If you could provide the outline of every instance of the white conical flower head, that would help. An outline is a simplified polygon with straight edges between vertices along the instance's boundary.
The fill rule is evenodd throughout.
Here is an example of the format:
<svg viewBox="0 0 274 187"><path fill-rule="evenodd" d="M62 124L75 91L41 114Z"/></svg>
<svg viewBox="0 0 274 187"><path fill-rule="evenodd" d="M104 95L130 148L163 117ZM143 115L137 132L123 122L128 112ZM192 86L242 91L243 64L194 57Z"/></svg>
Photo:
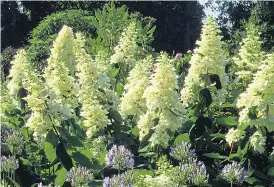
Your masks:
<svg viewBox="0 0 274 187"><path fill-rule="evenodd" d="M213 104L220 104L225 101L227 82L227 77L225 73L225 66L226 64L224 56L224 52L222 49L222 43L220 33L221 32L219 28L211 16L205 24L202 29L201 40L196 43L198 46L194 51L194 53L191 58L190 63L191 67L189 68L188 73L184 81L184 86L181 92L181 99L185 107L186 106L196 104L199 93L204 87L208 88L211 92L213 100ZM217 89L215 85L213 85L208 81L210 74L214 75L218 75L221 83L221 89Z"/></svg>
<svg viewBox="0 0 274 187"><path fill-rule="evenodd" d="M239 121L240 125L254 126L257 128L262 127L266 127L270 132L274 130L274 53L267 55L267 58L262 63L255 75L253 80L248 86L245 92L241 94L237 102L237 106L240 110L239 116Z"/></svg>
<svg viewBox="0 0 274 187"><path fill-rule="evenodd" d="M264 53L261 49L261 45L262 41L260 41L260 33L258 28L253 24L248 24L246 30L247 34L245 38L243 40L241 44L241 47L238 54L234 59L234 61L237 66L237 71L236 73L241 81L243 82L245 87L247 86L247 85L252 79L254 72L256 72L263 58L264 54Z"/></svg>
<svg viewBox="0 0 274 187"><path fill-rule="evenodd" d="M150 72L152 68L152 60L153 62L152 56L147 57L141 61L137 62L136 66L130 71L129 76L127 79L128 81L124 88L125 92L122 98L121 99L120 110L123 117L126 117L130 115L137 117L142 114L146 112L146 101L143 97L144 92L147 87L148 87L149 83L149 78Z"/></svg>
<svg viewBox="0 0 274 187"><path fill-rule="evenodd" d="M8 77L11 78L7 86L11 95L16 95L21 88L23 88L23 82L26 78L27 76L27 72L30 66L27 56L27 54L25 50L23 49L19 49L21 50L18 50L16 55L15 56L13 61L11 61L12 67L11 69Z"/></svg>
<svg viewBox="0 0 274 187"><path fill-rule="evenodd" d="M166 54L162 53L157 60L158 64L155 64L155 73L151 76L150 85L144 92L143 97L146 99L147 113L141 116L138 125L141 140L148 133L150 129L154 132L150 138L149 142L150 141L152 146L160 145L166 148L170 139L170 134L172 134L180 128L182 124L183 120L184 109L180 101L180 97L177 91L178 87L177 80L177 76L174 68L171 61Z"/></svg>
<svg viewBox="0 0 274 187"><path fill-rule="evenodd" d="M111 57L110 63L113 64L118 64L122 67L123 67L125 71L134 67L136 62L135 57L135 56L137 52L137 46L138 48L136 41L137 38L136 25L133 21L122 33L118 44L114 49L114 53Z"/></svg>
<svg viewBox="0 0 274 187"><path fill-rule="evenodd" d="M69 104L71 107L73 109L77 107L77 100L76 98L78 94L78 87L73 77L75 69L75 56L73 52L73 44L74 46L73 38L73 34L72 29L66 26L63 26L56 39L51 50L51 54L48 60L48 66L46 67L44 76L47 84L51 91L53 91L56 95L56 96L62 100L62 104Z"/></svg>
<svg viewBox="0 0 274 187"><path fill-rule="evenodd" d="M100 88L104 89L109 86L109 82L108 78L101 73L92 59L86 52L84 48L85 39L82 34L78 33L76 35L74 50L76 57L77 65L76 67L77 71L77 75L79 83L79 101L82 105L81 112L81 116L85 118L83 122L85 127L87 128L87 136L91 138L98 132L111 123L107 116L108 112L100 103L101 100L105 102L106 96L98 90Z"/></svg>

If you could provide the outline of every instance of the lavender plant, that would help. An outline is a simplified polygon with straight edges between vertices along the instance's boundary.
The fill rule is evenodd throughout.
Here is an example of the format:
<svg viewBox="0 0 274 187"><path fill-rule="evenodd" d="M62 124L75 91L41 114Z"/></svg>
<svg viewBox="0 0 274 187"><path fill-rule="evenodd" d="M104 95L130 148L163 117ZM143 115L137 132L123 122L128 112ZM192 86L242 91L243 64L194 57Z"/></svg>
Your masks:
<svg viewBox="0 0 274 187"><path fill-rule="evenodd" d="M106 165L110 165L114 168L118 169L118 170L120 173L120 169L131 168L133 168L134 164L133 154L131 154L131 152L122 145L121 146L113 145L113 146L109 151L105 158L105 161Z"/></svg>
<svg viewBox="0 0 274 187"><path fill-rule="evenodd" d="M89 182L93 179L93 175L90 170L89 171L86 167L80 166L76 167L74 167L67 173L68 179L71 183L72 187L80 187L78 186L84 187L88 187Z"/></svg>
<svg viewBox="0 0 274 187"><path fill-rule="evenodd" d="M196 154L194 149L190 149L191 145L189 143L183 142L179 145L177 145L173 148L171 148L170 155L171 156L177 160L178 160L183 163L187 162L190 159L197 156L196 155Z"/></svg>
<svg viewBox="0 0 274 187"><path fill-rule="evenodd" d="M241 184L248 178L247 173L247 171L238 163L234 161L230 164L225 165L220 174L220 179L221 177L224 181L225 180L231 184L232 187L234 183L235 184Z"/></svg>
<svg viewBox="0 0 274 187"><path fill-rule="evenodd" d="M128 172L122 173L124 174L114 175L112 178L108 177L105 178L103 183L103 187L133 187L132 183L133 175L131 172L127 171Z"/></svg>

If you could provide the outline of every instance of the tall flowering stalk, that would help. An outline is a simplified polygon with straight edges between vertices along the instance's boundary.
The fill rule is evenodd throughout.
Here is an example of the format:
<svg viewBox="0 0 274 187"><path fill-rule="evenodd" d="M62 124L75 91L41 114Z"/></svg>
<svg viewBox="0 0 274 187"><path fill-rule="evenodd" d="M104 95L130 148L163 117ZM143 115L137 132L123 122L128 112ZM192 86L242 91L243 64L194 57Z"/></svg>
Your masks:
<svg viewBox="0 0 274 187"><path fill-rule="evenodd" d="M213 103L218 104L223 103L225 100L227 80L227 77L225 73L225 63L224 52L222 49L222 36L220 36L221 31L211 16L205 24L202 29L201 40L195 43L199 46L194 51L194 53L191 58L190 63L191 67L189 68L188 75L185 77L184 86L181 92L181 99L185 107L191 105L196 104L198 99L199 93L203 88L208 88L210 91L213 99ZM210 75L218 76L221 84L219 86L216 81L215 86L210 79Z"/></svg>
<svg viewBox="0 0 274 187"><path fill-rule="evenodd" d="M262 128L266 127L270 132L274 131L274 99L273 95L274 75L274 53L267 55L267 58L259 68L259 69L255 75L253 81L248 86L248 87L244 93L242 93L237 101L237 106L240 110L239 115L239 121L240 125L245 125L257 128Z"/></svg>
<svg viewBox="0 0 274 187"><path fill-rule="evenodd" d="M119 40L118 44L114 49L114 53L111 57L110 62L112 64L117 64L123 69L124 73L134 67L136 62L135 57L135 56L137 52L137 46L138 48L136 41L137 38L136 25L133 21L128 27L124 29Z"/></svg>
<svg viewBox="0 0 274 187"><path fill-rule="evenodd" d="M46 108L47 108L46 104L48 93L46 90L45 85L40 78L36 73L30 63L27 56L25 50L19 50L12 64L13 64L10 75L11 79L8 84L9 94L13 95L18 93L19 89L23 88L28 91L28 95L22 99L27 101L29 107L32 111L30 118L27 121L26 126L30 128L30 129L34 131L34 136L39 136L44 135L51 127L52 129L52 124L46 115Z"/></svg>
<svg viewBox="0 0 274 187"><path fill-rule="evenodd" d="M144 60L140 61L138 61L135 67L129 72L129 76L127 79L128 83L126 84L124 88L125 92L122 97L121 100L120 109L121 113L124 118L131 115L138 118L139 116L140 115L145 113L147 108L146 105L146 101L143 97L144 92L147 87L148 87L149 83L149 79L150 71L152 68L152 60L153 62L152 56L147 56Z"/></svg>
<svg viewBox="0 0 274 187"><path fill-rule="evenodd" d="M182 105L179 101L179 95L177 91L178 87L177 80L177 76L175 72L175 69L172 64L170 59L168 58L167 54L162 53L157 60L158 63L156 64L155 73L151 77L150 81L150 85L144 92L143 97L146 99L147 113L141 116L138 122L138 126L140 133L140 140L149 133L149 131L151 128L154 132L149 140L153 146L158 145L165 147L167 147L171 136L167 133L173 133L179 129L182 126L184 110Z"/></svg>
<svg viewBox="0 0 274 187"><path fill-rule="evenodd" d="M260 33L258 28L253 24L248 24L246 30L246 36L243 40L241 44L241 47L238 54L234 59L234 61L237 66L237 71L236 73L241 82L243 82L245 87L251 82L253 75L257 70L263 58L264 54L261 50L261 45L262 41L260 39Z"/></svg>
<svg viewBox="0 0 274 187"><path fill-rule="evenodd" d="M90 137L94 136L98 132L106 127L110 122L107 116L108 112L100 103L100 93L98 89L106 83L103 81L99 82L101 76L100 72L96 66L96 64L92 62L92 58L85 52L84 45L84 38L81 34L77 34L77 37L75 41L75 45L74 49L76 57L77 64L76 69L77 69L77 73L80 88L79 93L79 100L82 105L81 111L81 115L85 118L84 122L84 126L87 127L87 136Z"/></svg>
<svg viewBox="0 0 274 187"><path fill-rule="evenodd" d="M63 105L69 105L70 109L74 109L78 106L77 99L78 91L78 87L73 76L75 71L75 56L73 52L74 41L73 37L73 33L71 28L67 26L63 26L54 42L53 47L51 50L51 54L48 60L48 66L46 67L44 76L46 83L50 90L52 90L57 97Z"/></svg>

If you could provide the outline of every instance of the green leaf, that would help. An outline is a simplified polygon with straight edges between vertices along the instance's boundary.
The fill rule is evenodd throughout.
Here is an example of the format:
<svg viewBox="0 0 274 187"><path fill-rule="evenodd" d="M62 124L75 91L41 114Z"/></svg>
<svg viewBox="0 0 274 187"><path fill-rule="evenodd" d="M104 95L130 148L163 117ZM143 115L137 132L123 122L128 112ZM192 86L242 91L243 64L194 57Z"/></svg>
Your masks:
<svg viewBox="0 0 274 187"><path fill-rule="evenodd" d="M229 155L229 159L238 158L239 157L240 159L241 155L242 154L237 153L233 153Z"/></svg>
<svg viewBox="0 0 274 187"><path fill-rule="evenodd" d="M230 116L229 117L223 118L218 118L216 119L216 123L222 125L232 127L230 126L234 126L238 124L237 119L236 121L236 117Z"/></svg>
<svg viewBox="0 0 274 187"><path fill-rule="evenodd" d="M53 162L56 158L56 152L54 146L49 142L45 142L44 145L44 150L46 157L48 160L48 161Z"/></svg>
<svg viewBox="0 0 274 187"><path fill-rule="evenodd" d="M253 177L249 177L244 181L247 182L249 184L253 184L257 181L259 181L257 178Z"/></svg>
<svg viewBox="0 0 274 187"><path fill-rule="evenodd" d="M68 172L73 166L72 160L70 156L67 152L65 148L63 143L61 141L57 146L56 150L56 154L59 159L63 165L66 169Z"/></svg>
<svg viewBox="0 0 274 187"><path fill-rule="evenodd" d="M136 126L131 130L133 131L131 131L133 135L137 137L139 134L139 130L137 126Z"/></svg>
<svg viewBox="0 0 274 187"><path fill-rule="evenodd" d="M57 175L55 181L55 185L62 186L64 183L66 179L66 173L67 171L63 166L62 169L57 172Z"/></svg>
<svg viewBox="0 0 274 187"><path fill-rule="evenodd" d="M203 155L210 158L219 159L226 159L229 157L221 155L218 153L213 153L215 152L211 153L206 153Z"/></svg>
<svg viewBox="0 0 274 187"><path fill-rule="evenodd" d="M268 172L268 175L273 176L274 176L274 167L271 167Z"/></svg>
<svg viewBox="0 0 274 187"><path fill-rule="evenodd" d="M9 177L8 177L11 182L13 183L14 187L20 187L20 186L13 178Z"/></svg>
<svg viewBox="0 0 274 187"><path fill-rule="evenodd" d="M120 69L118 68L113 68L107 72L107 76L111 78L115 78L118 74Z"/></svg>
<svg viewBox="0 0 274 187"><path fill-rule="evenodd" d="M214 133L216 134L212 134L209 136L216 138L225 139L225 134L219 133Z"/></svg>
<svg viewBox="0 0 274 187"><path fill-rule="evenodd" d="M116 91L118 97L122 97L121 96L123 92L123 85L121 83L117 83L115 87L115 91Z"/></svg>
<svg viewBox="0 0 274 187"><path fill-rule="evenodd" d="M109 152L106 150L105 150L101 152L99 156L99 163L100 165L104 165L105 161L106 154Z"/></svg>
<svg viewBox="0 0 274 187"><path fill-rule="evenodd" d="M73 152L72 154L72 158L79 164L82 166L84 166L88 168L89 170L92 166L92 163L91 163L89 158L83 154L79 152Z"/></svg>
<svg viewBox="0 0 274 187"><path fill-rule="evenodd" d="M209 107L212 102L212 97L209 89L205 88L203 89L199 92L199 94L200 102L204 103L206 107Z"/></svg>
<svg viewBox="0 0 274 187"><path fill-rule="evenodd" d="M174 141L173 145L180 144L183 142L185 142L189 143L190 141L189 134L187 133L183 133L185 134L181 134L176 137Z"/></svg>
<svg viewBox="0 0 274 187"><path fill-rule="evenodd" d="M154 172L150 170L142 169L134 169L132 170L134 174L135 173L138 175L145 175L154 176Z"/></svg>

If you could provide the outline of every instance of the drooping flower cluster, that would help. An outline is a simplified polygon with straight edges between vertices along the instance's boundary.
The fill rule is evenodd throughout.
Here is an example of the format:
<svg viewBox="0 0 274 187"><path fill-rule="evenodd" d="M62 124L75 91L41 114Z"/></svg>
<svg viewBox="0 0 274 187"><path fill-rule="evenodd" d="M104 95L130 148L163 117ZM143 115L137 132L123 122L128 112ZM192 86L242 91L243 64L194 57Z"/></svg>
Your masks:
<svg viewBox="0 0 274 187"><path fill-rule="evenodd" d="M19 167L19 163L17 159L13 156L7 156L9 157L3 156L1 155L0 161L1 165L0 170L1 168L1 172L13 172Z"/></svg>
<svg viewBox="0 0 274 187"><path fill-rule="evenodd" d="M140 115L145 113L146 109L146 101L143 97L144 92L147 87L148 87L149 83L149 79L150 71L152 67L152 60L153 62L152 56L149 56L142 61L137 62L136 66L129 72L129 77L127 78L128 82L125 86L124 88L125 92L122 97L121 100L120 109L121 113L124 118L131 115L137 117L138 119L139 115Z"/></svg>
<svg viewBox="0 0 274 187"><path fill-rule="evenodd" d="M248 24L246 30L246 36L243 40L241 45L241 49L240 49L238 54L234 59L234 61L237 66L237 71L236 73L241 81L242 82L244 83L244 87L246 87L248 83L252 80L253 75L256 71L261 63L264 54L261 50L261 45L262 41L260 41L260 33L258 28L253 24Z"/></svg>
<svg viewBox="0 0 274 187"><path fill-rule="evenodd" d="M182 105L179 101L179 95L177 91L178 88L177 79L176 71L167 55L163 53L158 57L155 72L151 77L150 82L150 86L145 89L143 97L146 99L147 112L144 115L140 116L140 120L138 121L139 135L140 141L148 134L150 129L154 131L152 135L149 140L152 146L158 145L162 145L164 147L168 147L168 142L171 136L167 132L173 133L178 130L181 126L183 121L184 109Z"/></svg>
<svg viewBox="0 0 274 187"><path fill-rule="evenodd" d="M180 143L182 144L177 145L173 148L171 148L170 155L171 156L177 160L183 163L188 162L190 158L191 159L196 157L196 154L194 149L191 149L191 144L184 142Z"/></svg>
<svg viewBox="0 0 274 187"><path fill-rule="evenodd" d="M240 125L245 125L258 128L266 127L270 132L274 130L274 98L273 94L274 76L274 53L267 55L267 58L259 68L259 69L255 75L253 81L248 86L248 87L244 93L242 93L237 101L237 106L240 110L239 115L239 121Z"/></svg>
<svg viewBox="0 0 274 187"><path fill-rule="evenodd" d="M114 175L112 178L108 177L104 178L103 187L133 187L132 183L133 175L130 171L128 171L126 172L118 175Z"/></svg>
<svg viewBox="0 0 274 187"><path fill-rule="evenodd" d="M108 154L107 154L105 159L106 165L110 165L114 168L120 169L127 168L133 168L134 164L134 160L133 156L134 156L131 152L122 145L121 146L113 145L113 147L109 150Z"/></svg>
<svg viewBox="0 0 274 187"><path fill-rule="evenodd" d="M56 39L51 50L51 54L48 60L48 66L46 67L44 77L47 85L51 91L53 91L56 96L56 101L58 100L63 105L68 105L70 109L74 109L78 106L77 99L78 91L78 87L73 76L75 71L75 56L73 52L74 41L72 29L67 26L63 26Z"/></svg>
<svg viewBox="0 0 274 187"><path fill-rule="evenodd" d="M120 67L125 71L127 71L131 69L135 66L136 60L135 61L135 56L137 52L137 47L138 47L136 43L137 35L136 29L136 25L133 21L122 33L118 44L114 49L114 53L111 57L110 62L112 64L119 64Z"/></svg>
<svg viewBox="0 0 274 187"><path fill-rule="evenodd" d="M184 86L181 92L181 99L185 107L195 104L198 98L200 91L204 88L208 88L211 92L213 100L213 104L219 104L224 102L225 100L227 81L227 77L225 73L225 64L224 53L222 49L222 43L220 33L220 29L214 21L212 17L210 17L205 24L202 29L201 40L196 42L199 47L194 50L194 53L189 62L191 66L186 77L184 82ZM214 76L215 77L209 77Z"/></svg>
<svg viewBox="0 0 274 187"><path fill-rule="evenodd" d="M235 184L241 184L248 178L247 173L247 171L238 163L234 161L230 164L225 165L220 174L220 177L230 183Z"/></svg>
<svg viewBox="0 0 274 187"><path fill-rule="evenodd" d="M265 151L266 139L266 138L263 134L261 130L260 129L256 131L250 138L250 144L253 149L261 154Z"/></svg>
<svg viewBox="0 0 274 187"><path fill-rule="evenodd" d="M225 136L226 141L231 147L233 143L236 143L243 138L243 133L242 131L237 129L231 128Z"/></svg>
<svg viewBox="0 0 274 187"><path fill-rule="evenodd" d="M85 167L79 166L81 167L75 167L71 168L71 170L67 173L68 179L71 183L72 187L88 187L89 185L89 181L90 183L93 178L93 174Z"/></svg>
<svg viewBox="0 0 274 187"><path fill-rule="evenodd" d="M84 45L84 39L81 34L77 34L77 37L75 41L75 45L74 49L76 57L77 65L76 67L77 71L77 75L79 79L79 84L80 88L79 93L79 100L82 105L81 112L81 116L85 117L84 125L87 129L87 136L90 137L94 136L98 132L108 125L110 122L107 115L108 111L100 103L100 99L101 99L99 90L100 86L105 87L102 85L106 84L107 80L105 81L100 81L101 74L97 67L95 63L93 63L91 57L85 52Z"/></svg>

